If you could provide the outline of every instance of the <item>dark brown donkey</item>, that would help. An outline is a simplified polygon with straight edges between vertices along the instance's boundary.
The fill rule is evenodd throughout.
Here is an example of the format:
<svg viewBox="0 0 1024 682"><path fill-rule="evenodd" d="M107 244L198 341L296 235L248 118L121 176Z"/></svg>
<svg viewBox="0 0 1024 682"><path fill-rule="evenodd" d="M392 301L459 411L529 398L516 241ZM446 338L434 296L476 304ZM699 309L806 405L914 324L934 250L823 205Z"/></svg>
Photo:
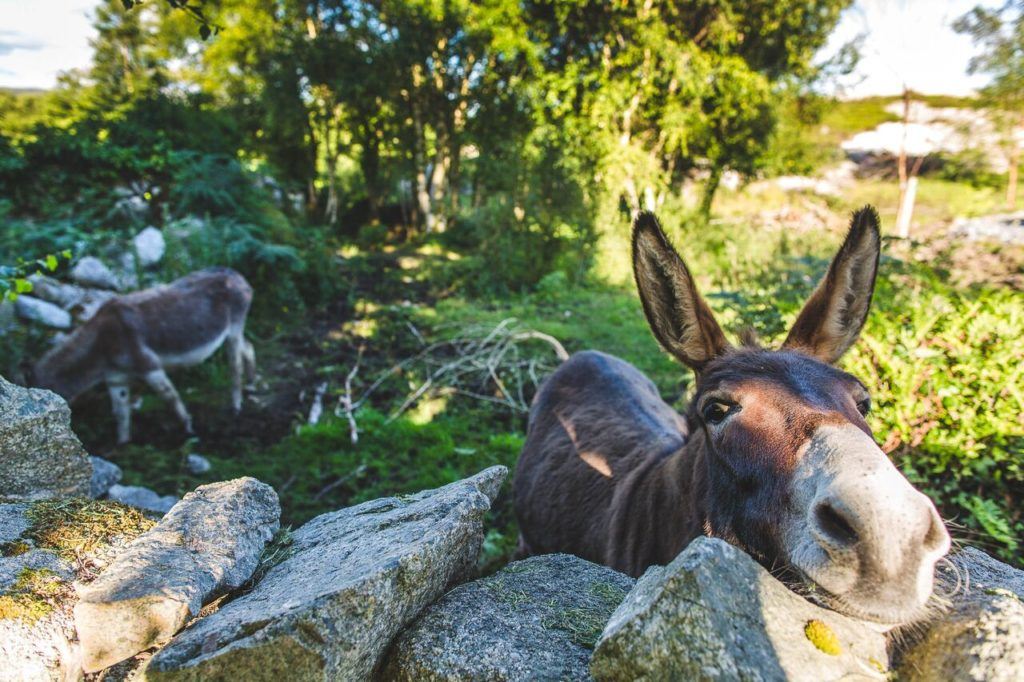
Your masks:
<svg viewBox="0 0 1024 682"><path fill-rule="evenodd" d="M513 480L515 505L525 553L568 552L636 576L653 564L667 564L699 534L722 538L748 552L769 568L787 569L835 609L884 624L906 623L920 617L932 592L934 565L949 550L950 538L933 504L901 475L875 443L865 418L871 403L865 386L855 377L832 366L855 341L865 321L872 296L880 246L877 213L869 207L854 214L851 229L824 278L803 309L780 350L731 346L652 213L638 216L633 233L634 274L647 319L661 345L696 373L696 391L684 415L677 414L660 398L652 382L625 361L592 350L571 356L542 386L531 409L528 436Z"/></svg>
<svg viewBox="0 0 1024 682"><path fill-rule="evenodd" d="M171 283L117 297L107 302L84 324L31 368L27 378L30 385L52 390L69 401L97 384L106 382L117 424L118 443L130 440L130 383L141 380L172 405L187 432L192 433L192 419L167 373L166 369L201 364L223 344L227 345L232 372L232 406L237 413L242 407L242 378L245 373L251 381L255 372L255 358L252 346L244 339L244 329L253 294L251 287L241 274L226 268L212 268L192 273Z"/></svg>

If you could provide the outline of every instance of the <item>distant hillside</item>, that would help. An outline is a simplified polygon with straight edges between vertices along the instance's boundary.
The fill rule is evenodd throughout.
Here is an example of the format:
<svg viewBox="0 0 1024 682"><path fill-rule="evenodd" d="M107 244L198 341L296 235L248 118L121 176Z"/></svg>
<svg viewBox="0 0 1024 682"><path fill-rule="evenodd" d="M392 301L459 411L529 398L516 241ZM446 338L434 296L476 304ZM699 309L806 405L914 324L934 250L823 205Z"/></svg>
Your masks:
<svg viewBox="0 0 1024 682"><path fill-rule="evenodd" d="M49 91L45 89L33 88L17 88L0 86L0 93L18 96L25 96L40 95Z"/></svg>
<svg viewBox="0 0 1024 682"><path fill-rule="evenodd" d="M870 130L885 122L898 121L898 116L886 111L886 107L901 100L900 96L880 96L849 100L841 100L834 103L825 114L821 124L836 136L836 143L859 132ZM933 108L978 108L983 105L978 98L943 95L930 95L914 94L914 101L922 102Z"/></svg>

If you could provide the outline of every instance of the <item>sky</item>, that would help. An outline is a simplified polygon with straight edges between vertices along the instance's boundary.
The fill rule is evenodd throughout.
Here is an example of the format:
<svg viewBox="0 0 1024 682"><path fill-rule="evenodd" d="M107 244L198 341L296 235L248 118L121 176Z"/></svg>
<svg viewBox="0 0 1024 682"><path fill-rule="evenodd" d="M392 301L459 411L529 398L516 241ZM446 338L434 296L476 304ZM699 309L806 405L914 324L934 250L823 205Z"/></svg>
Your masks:
<svg viewBox="0 0 1024 682"><path fill-rule="evenodd" d="M969 77L964 71L973 51L970 38L954 33L950 27L952 21L975 5L979 0L858 0L844 15L823 54L828 54L852 38L863 34L862 59L857 71L845 84L843 95L847 97L899 94L905 83L914 90L930 94L967 95L985 82L983 77ZM60 71L88 66L91 55L89 40L93 34L90 24L91 11L97 0L0 0L0 87L33 88L52 88ZM981 0L985 4L994 4L989 0Z"/></svg>

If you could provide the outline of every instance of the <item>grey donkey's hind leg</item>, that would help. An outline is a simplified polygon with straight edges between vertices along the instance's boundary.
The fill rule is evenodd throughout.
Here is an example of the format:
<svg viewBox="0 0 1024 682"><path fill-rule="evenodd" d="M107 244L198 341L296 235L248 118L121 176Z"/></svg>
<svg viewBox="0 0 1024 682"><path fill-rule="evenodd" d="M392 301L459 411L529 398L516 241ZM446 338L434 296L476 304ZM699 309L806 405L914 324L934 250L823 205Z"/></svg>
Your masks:
<svg viewBox="0 0 1024 682"><path fill-rule="evenodd" d="M242 350L242 354L244 365L245 380L248 386L254 386L256 379L256 357L253 345L248 341L243 339Z"/></svg>
<svg viewBox="0 0 1024 682"><path fill-rule="evenodd" d="M145 380L151 389L158 393L162 399L172 404L177 415L181 421L187 434L193 434L192 419L173 384L164 370L156 370L145 375Z"/></svg>
<svg viewBox="0 0 1024 682"><path fill-rule="evenodd" d="M127 382L107 380L107 385L117 429L117 444L122 445L130 442L130 425L131 417L130 390Z"/></svg>
<svg viewBox="0 0 1024 682"><path fill-rule="evenodd" d="M250 382L255 373L255 353L250 343L245 340L241 329L237 332L230 334L226 340L227 351L231 368L232 388L231 399L232 407L236 414L241 411L242 404L243 374Z"/></svg>

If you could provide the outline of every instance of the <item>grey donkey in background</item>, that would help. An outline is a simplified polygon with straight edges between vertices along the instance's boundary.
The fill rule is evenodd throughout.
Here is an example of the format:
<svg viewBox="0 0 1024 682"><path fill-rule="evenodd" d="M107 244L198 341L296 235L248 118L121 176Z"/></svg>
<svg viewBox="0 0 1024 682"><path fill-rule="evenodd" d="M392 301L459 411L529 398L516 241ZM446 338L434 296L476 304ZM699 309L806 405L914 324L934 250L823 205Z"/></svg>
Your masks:
<svg viewBox="0 0 1024 682"><path fill-rule="evenodd" d="M253 293L252 288L241 274L228 268L212 268L192 273L168 284L116 297L103 305L95 315L26 371L28 385L52 390L69 401L101 382L107 385L117 426L117 444L127 443L131 437L130 384L139 379L172 405L186 432L193 433L192 419L167 373L167 369L197 365L208 359L222 345L226 345L232 372L232 406L237 414L242 406L243 375L251 382L255 376L255 354L252 346L243 336Z"/></svg>

